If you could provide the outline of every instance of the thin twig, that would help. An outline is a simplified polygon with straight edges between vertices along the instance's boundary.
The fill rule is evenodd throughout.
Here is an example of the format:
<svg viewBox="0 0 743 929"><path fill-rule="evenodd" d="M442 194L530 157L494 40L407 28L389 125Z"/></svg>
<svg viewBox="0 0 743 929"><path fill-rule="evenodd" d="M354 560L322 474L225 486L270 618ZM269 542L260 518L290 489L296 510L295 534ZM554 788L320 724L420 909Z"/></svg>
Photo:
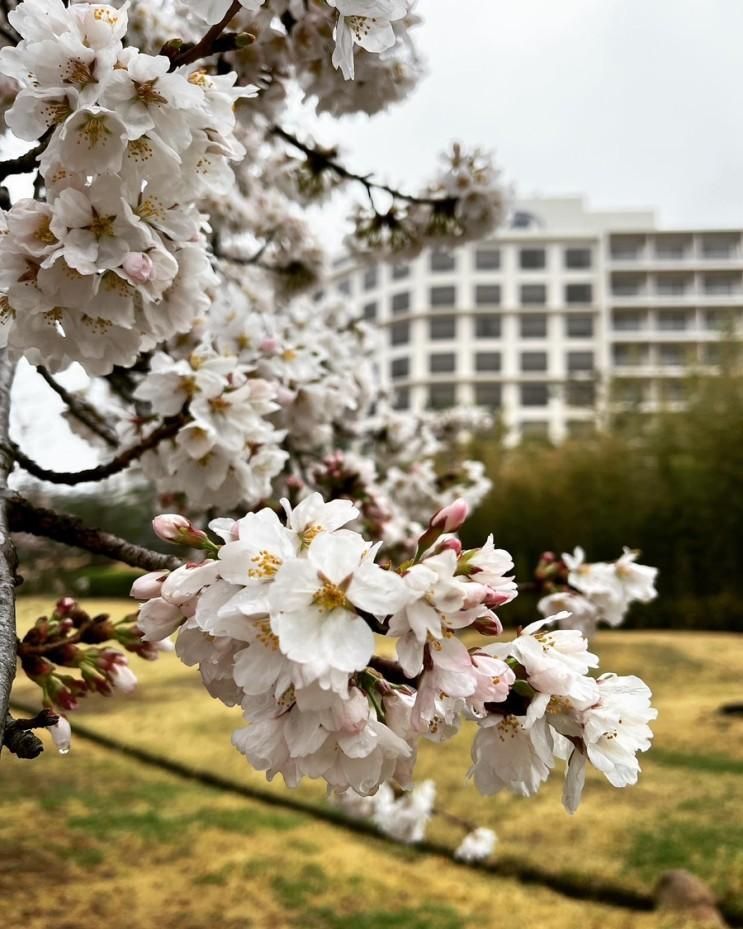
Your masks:
<svg viewBox="0 0 743 929"><path fill-rule="evenodd" d="M386 192L396 199L415 204L439 207L444 205L449 206L457 199L452 197L421 197L407 194L388 185L370 180L370 176L365 176L352 172L334 158L334 152L330 153L304 143L295 136L278 125L271 126L272 133L303 153L312 161L320 164L325 168L332 171L340 177L361 184L366 190L373 205L372 191L377 190Z"/></svg>
<svg viewBox="0 0 743 929"><path fill-rule="evenodd" d="M119 444L116 434L108 425L102 415L92 405L82 398L71 393L58 382L44 366L38 366L36 370L39 374L64 402L72 416L101 438L110 448L117 448Z"/></svg>
<svg viewBox="0 0 743 929"><path fill-rule="evenodd" d="M172 570L182 563L177 557L153 551L106 532L86 526L80 519L35 505L16 493L6 492L6 500L10 532L24 532L44 537L148 571Z"/></svg>
<svg viewBox="0 0 743 929"><path fill-rule="evenodd" d="M164 420L157 428L138 443L124 450L108 462L85 470L74 472L55 472L42 467L27 455L13 442L6 440L5 447L10 453L15 461L27 472L40 480L55 484L75 485L86 482L96 482L123 471L136 461L146 452L153 449L163 441L173 437L183 425L186 420L185 414L182 413Z"/></svg>
<svg viewBox="0 0 743 929"><path fill-rule="evenodd" d="M10 533L6 499L0 496L0 749L2 747L11 689L16 669L16 635L15 604L16 556ZM9 426L10 396L15 367L4 349L0 354L0 440L7 439ZM8 477L13 467L13 461L8 452L0 448L0 494L6 490Z"/></svg>
<svg viewBox="0 0 743 929"><path fill-rule="evenodd" d="M216 24L209 29L198 43L173 59L169 70L174 70L178 67L194 62L201 58L209 56L213 52L215 42L229 23L239 11L241 7L239 0L233 0L224 17Z"/></svg>

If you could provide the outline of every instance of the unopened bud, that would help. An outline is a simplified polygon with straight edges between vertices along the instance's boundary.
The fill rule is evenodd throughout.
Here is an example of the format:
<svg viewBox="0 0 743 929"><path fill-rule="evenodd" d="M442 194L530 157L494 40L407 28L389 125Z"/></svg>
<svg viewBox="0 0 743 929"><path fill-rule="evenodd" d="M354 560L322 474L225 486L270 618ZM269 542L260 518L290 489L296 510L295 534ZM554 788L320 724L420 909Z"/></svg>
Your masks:
<svg viewBox="0 0 743 929"><path fill-rule="evenodd" d="M142 284L146 283L152 278L154 267L152 259L145 252L129 252L125 257L122 263L123 270L134 283Z"/></svg>
<svg viewBox="0 0 743 929"><path fill-rule="evenodd" d="M464 499L460 498L438 511L432 518L429 525L433 528L440 528L442 532L453 532L459 529L464 523L469 515L470 509L469 504Z"/></svg>
<svg viewBox="0 0 743 929"><path fill-rule="evenodd" d="M445 539L437 548L437 552L442 552L448 550L453 550L458 557L462 551L462 543L458 538L452 537L453 538Z"/></svg>
<svg viewBox="0 0 743 929"><path fill-rule="evenodd" d="M153 519L152 523L155 534L164 541L196 547L201 547L203 543L209 541L205 532L195 528L187 518L177 514L161 514Z"/></svg>
<svg viewBox="0 0 743 929"><path fill-rule="evenodd" d="M63 716L59 716L55 725L49 727L49 731L55 746L60 754L66 754L70 752L72 731L69 721Z"/></svg>
<svg viewBox="0 0 743 929"><path fill-rule="evenodd" d="M278 352L279 348L279 341L274 337L266 337L261 342L259 346L261 352L268 354L274 354Z"/></svg>
<svg viewBox="0 0 743 929"><path fill-rule="evenodd" d="M136 579L133 584L130 592L130 596L137 600L145 601L160 596L162 585L169 572L150 572Z"/></svg>

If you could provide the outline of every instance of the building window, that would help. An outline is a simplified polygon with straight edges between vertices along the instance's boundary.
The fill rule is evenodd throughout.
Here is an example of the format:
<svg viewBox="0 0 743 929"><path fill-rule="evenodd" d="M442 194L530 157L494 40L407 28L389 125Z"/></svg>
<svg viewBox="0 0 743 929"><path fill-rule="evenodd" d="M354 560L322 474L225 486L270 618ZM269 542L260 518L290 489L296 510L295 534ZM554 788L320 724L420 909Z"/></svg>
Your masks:
<svg viewBox="0 0 743 929"><path fill-rule="evenodd" d="M456 259L454 254L450 252L437 249L431 252L430 259L430 270L437 272L453 271L456 267Z"/></svg>
<svg viewBox="0 0 743 929"><path fill-rule="evenodd" d="M643 255L645 245L645 241L644 237L630 236L625 237L612 237L610 245L610 250L611 258L616 261L635 261L640 259Z"/></svg>
<svg viewBox="0 0 743 929"><path fill-rule="evenodd" d="M372 302L366 303L363 307L363 318L368 321L372 321L376 320L377 316L377 303L373 301Z"/></svg>
<svg viewBox="0 0 743 929"><path fill-rule="evenodd" d="M566 268L572 270L582 270L591 268L592 264L592 253L590 248L576 247L566 248L564 254L564 263Z"/></svg>
<svg viewBox="0 0 743 929"><path fill-rule="evenodd" d="M478 314L475 318L475 335L479 338L500 338L501 334L501 317L497 314Z"/></svg>
<svg viewBox="0 0 743 929"><path fill-rule="evenodd" d="M657 328L662 331L682 331L689 328L690 316L686 311L680 310L659 310L656 317L657 323Z"/></svg>
<svg viewBox="0 0 743 929"><path fill-rule="evenodd" d="M450 373L455 371L456 367L456 357L454 353L434 353L429 356L429 371L432 373Z"/></svg>
<svg viewBox="0 0 743 929"><path fill-rule="evenodd" d="M435 340L439 340L452 339L456 337L456 317L447 315L443 316L432 317L429 321L429 331L430 339Z"/></svg>
<svg viewBox="0 0 743 929"><path fill-rule="evenodd" d="M740 276L722 275L705 275L703 281L704 293L712 295L727 295L735 293L740 289Z"/></svg>
<svg viewBox="0 0 743 929"><path fill-rule="evenodd" d="M706 259L728 259L736 256L739 248L739 241L738 237L722 236L703 236L701 244L701 249L702 257Z"/></svg>
<svg viewBox="0 0 743 929"><path fill-rule="evenodd" d="M735 314L733 310L725 309L711 309L704 312L704 325L707 330L716 331L733 328L735 324Z"/></svg>
<svg viewBox="0 0 743 929"><path fill-rule="evenodd" d="M521 305L545 305L547 292L545 285L537 284L530 284L520 286L520 299Z"/></svg>
<svg viewBox="0 0 743 929"><path fill-rule="evenodd" d="M686 398L686 386L684 380L666 380L659 382L658 387L660 398L665 402L675 403L684 401Z"/></svg>
<svg viewBox="0 0 743 929"><path fill-rule="evenodd" d="M522 248L519 253L519 265L522 270L540 270L546 268L546 251L542 248Z"/></svg>
<svg viewBox="0 0 743 929"><path fill-rule="evenodd" d="M720 343L708 343L701 346L701 360L702 364L716 366L720 364L721 356L721 348Z"/></svg>
<svg viewBox="0 0 743 929"><path fill-rule="evenodd" d="M565 317L565 329L567 337L572 338L589 338L593 336L594 330L594 320L592 315L588 314L572 314Z"/></svg>
<svg viewBox="0 0 743 929"><path fill-rule="evenodd" d="M365 270L363 277L363 286L365 290L370 290L377 286L378 282L378 268L376 265L372 265Z"/></svg>
<svg viewBox="0 0 743 929"><path fill-rule="evenodd" d="M636 366L646 364L648 360L648 345L640 345L617 344L613 346L613 356L614 364L621 366Z"/></svg>
<svg viewBox="0 0 743 929"><path fill-rule="evenodd" d="M338 282L337 287L338 292L348 296L351 292L351 278L346 278Z"/></svg>
<svg viewBox="0 0 743 929"><path fill-rule="evenodd" d="M391 299L391 307L394 314L405 312L410 309L410 293L406 291L407 292L401 292L393 295Z"/></svg>
<svg viewBox="0 0 743 929"><path fill-rule="evenodd" d="M410 359L407 357L400 357L402 358L393 359L390 364L390 374L392 379L408 378L410 371Z"/></svg>
<svg viewBox="0 0 743 929"><path fill-rule="evenodd" d="M594 357L593 352L581 351L576 352L568 352L567 357L567 368L569 372L589 372L594 370Z"/></svg>
<svg viewBox="0 0 743 929"><path fill-rule="evenodd" d="M477 306L500 305L501 299L501 289L499 285L477 285L475 289L475 302Z"/></svg>
<svg viewBox="0 0 743 929"><path fill-rule="evenodd" d="M646 400L647 387L646 383L641 381L629 380L622 379L614 382L612 390L614 400L621 403L636 404L642 403Z"/></svg>
<svg viewBox="0 0 743 929"><path fill-rule="evenodd" d="M521 405L531 407L543 407L547 405L549 398L549 392L548 385L543 383L529 383L520 385Z"/></svg>
<svg viewBox="0 0 743 929"><path fill-rule="evenodd" d="M593 382L587 381L583 382L568 382L566 385L566 401L569 406L578 407L592 407L595 402L595 386Z"/></svg>
<svg viewBox="0 0 743 929"><path fill-rule="evenodd" d="M475 355L475 370L478 372L499 372L501 369L501 354L498 352L477 352Z"/></svg>
<svg viewBox="0 0 743 929"><path fill-rule="evenodd" d="M522 372L543 372L547 370L547 352L522 352L520 360Z"/></svg>
<svg viewBox="0 0 743 929"><path fill-rule="evenodd" d="M675 261L684 259L689 240L688 239L668 238L656 238L654 250L656 259L664 261Z"/></svg>
<svg viewBox="0 0 743 929"><path fill-rule="evenodd" d="M545 314L525 314L520 317L520 334L522 338L545 338L547 334L547 318Z"/></svg>
<svg viewBox="0 0 743 929"><path fill-rule="evenodd" d="M677 345L659 345L657 348L657 359L659 364L663 366L683 366L686 360L685 356L686 352L685 346Z"/></svg>
<svg viewBox="0 0 743 929"><path fill-rule="evenodd" d="M533 440L540 441L547 441L549 438L549 424L545 421L526 421L521 424L521 439L527 441Z"/></svg>
<svg viewBox="0 0 743 929"><path fill-rule="evenodd" d="M490 408L498 408L502 405L501 386L499 383L477 383L474 388L475 398L475 405Z"/></svg>
<svg viewBox="0 0 743 929"><path fill-rule="evenodd" d="M476 270L499 270L501 265L501 258L499 249L491 248L481 248L476 250L475 255L475 266Z"/></svg>
<svg viewBox="0 0 743 929"><path fill-rule="evenodd" d="M565 286L565 302L568 304L591 304L593 297L593 290L591 284L581 283L570 283Z"/></svg>
<svg viewBox="0 0 743 929"><path fill-rule="evenodd" d="M642 295L644 290L645 278L637 276L629 276L613 275L611 282L611 291L612 295L620 297L632 297Z"/></svg>
<svg viewBox="0 0 743 929"><path fill-rule="evenodd" d="M454 307L456 302L456 288L453 286L442 286L438 287L434 287L430 289L430 306L437 307L443 306L448 307Z"/></svg>
<svg viewBox="0 0 743 929"><path fill-rule="evenodd" d="M612 325L614 330L621 331L638 331L644 328L647 320L647 314L641 311L625 310L614 310L612 317Z"/></svg>
<svg viewBox="0 0 743 929"><path fill-rule="evenodd" d="M673 276L666 275L656 277L655 285L656 293L662 296L669 296L682 295L687 292L687 285L692 283L691 277Z"/></svg>
<svg viewBox="0 0 743 929"><path fill-rule="evenodd" d="M410 273L410 266L405 264L396 264L392 266L391 275L393 280L400 280L409 277Z"/></svg>
<svg viewBox="0 0 743 929"><path fill-rule="evenodd" d="M390 345L397 345L408 344L410 340L410 325L408 321L395 323L390 328Z"/></svg>
<svg viewBox="0 0 743 929"><path fill-rule="evenodd" d="M397 388L394 395L394 408L398 410L406 410L410 408L410 390L406 386L401 388Z"/></svg>
<svg viewBox="0 0 743 929"><path fill-rule="evenodd" d="M428 407L431 409L443 409L455 406L456 402L456 384L436 384L430 386L428 394Z"/></svg>

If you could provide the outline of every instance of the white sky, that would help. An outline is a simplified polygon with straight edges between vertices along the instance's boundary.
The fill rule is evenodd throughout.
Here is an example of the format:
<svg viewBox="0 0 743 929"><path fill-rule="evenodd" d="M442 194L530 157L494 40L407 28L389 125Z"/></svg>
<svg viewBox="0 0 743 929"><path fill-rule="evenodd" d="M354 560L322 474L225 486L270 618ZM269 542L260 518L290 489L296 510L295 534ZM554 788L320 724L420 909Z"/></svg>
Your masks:
<svg viewBox="0 0 743 929"><path fill-rule="evenodd" d="M495 150L506 181L523 195L583 193L594 208L656 207L662 225L743 226L743 115L740 96L743 83L743 0L419 0L418 9L426 21L417 31L417 42L427 61L429 74L406 103L374 119L321 120L321 141L342 144L351 167L413 190L432 173L438 154L454 140ZM24 424L23 446L43 463L58 469L84 467L92 462L55 414L56 398L27 371L19 375L17 425ZM342 203L323 209L317 224L326 243L335 249L341 240Z"/></svg>

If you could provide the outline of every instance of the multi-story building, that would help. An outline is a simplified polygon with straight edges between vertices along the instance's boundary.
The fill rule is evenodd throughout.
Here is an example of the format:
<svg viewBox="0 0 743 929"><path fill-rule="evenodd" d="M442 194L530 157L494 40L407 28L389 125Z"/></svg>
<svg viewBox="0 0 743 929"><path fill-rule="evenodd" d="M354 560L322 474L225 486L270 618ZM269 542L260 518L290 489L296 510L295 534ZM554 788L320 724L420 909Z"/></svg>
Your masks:
<svg viewBox="0 0 743 929"><path fill-rule="evenodd" d="M526 436L545 436L558 442L568 434L591 430L615 403L651 410L663 403L679 403L689 369L715 370L722 331L737 326L743 313L743 253L740 230L658 230L653 212L599 212L586 209L580 197L520 200L508 226L486 240L449 251L433 251L400 265L359 267L344 259L336 265L330 287L349 297L382 332L379 361L381 381L391 389L397 408L434 409L473 404L499 411L510 442Z"/></svg>

